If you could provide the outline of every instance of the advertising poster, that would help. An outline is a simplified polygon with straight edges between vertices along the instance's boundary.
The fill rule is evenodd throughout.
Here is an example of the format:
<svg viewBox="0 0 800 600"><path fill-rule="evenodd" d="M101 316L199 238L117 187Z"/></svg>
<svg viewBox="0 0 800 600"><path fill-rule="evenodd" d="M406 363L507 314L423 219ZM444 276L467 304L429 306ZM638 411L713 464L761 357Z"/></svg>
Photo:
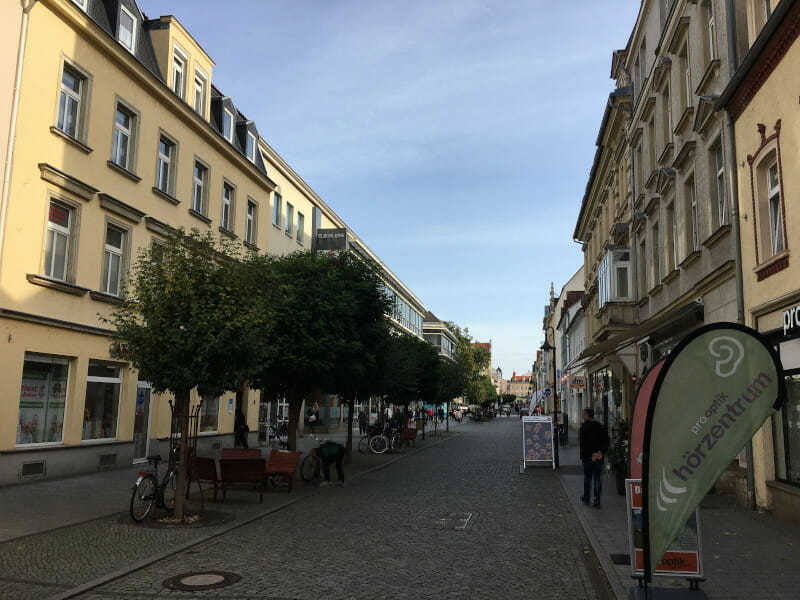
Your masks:
<svg viewBox="0 0 800 600"><path fill-rule="evenodd" d="M19 412L16 444L62 442L63 420L67 386L68 370L67 365L42 363L30 361L25 362L20 391Z"/></svg>
<svg viewBox="0 0 800 600"><path fill-rule="evenodd" d="M553 425L551 416L522 416L523 436L523 455L524 459L523 466L525 466L529 463L540 462L552 462L555 469L554 459L553 440Z"/></svg>
<svg viewBox="0 0 800 600"><path fill-rule="evenodd" d="M785 386L781 364L774 350L757 331L733 323L716 323L698 329L684 339L668 357L658 376L648 411L645 431L643 477L643 524L645 577L649 578L674 540L681 532L698 505L730 463L770 415L780 407L785 397Z"/></svg>
<svg viewBox="0 0 800 600"><path fill-rule="evenodd" d="M685 525L683 529L673 541L654 571L654 575L668 575L702 579L699 510L695 510ZM642 509L642 487L640 479L627 479L626 484L626 491L628 511L628 526L632 573L633 577L642 577L644 573L644 549Z"/></svg>

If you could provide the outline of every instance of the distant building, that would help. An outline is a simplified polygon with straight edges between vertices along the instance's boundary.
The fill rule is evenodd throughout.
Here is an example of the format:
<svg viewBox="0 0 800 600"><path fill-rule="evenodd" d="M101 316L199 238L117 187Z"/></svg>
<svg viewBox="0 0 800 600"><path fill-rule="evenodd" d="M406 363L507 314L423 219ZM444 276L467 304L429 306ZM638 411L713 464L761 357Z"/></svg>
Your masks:
<svg viewBox="0 0 800 600"><path fill-rule="evenodd" d="M447 328L445 324L432 313L430 311L426 311L423 318L423 322L422 326L424 339L438 350L440 355L448 360L455 361L455 353L457 340L454 334Z"/></svg>

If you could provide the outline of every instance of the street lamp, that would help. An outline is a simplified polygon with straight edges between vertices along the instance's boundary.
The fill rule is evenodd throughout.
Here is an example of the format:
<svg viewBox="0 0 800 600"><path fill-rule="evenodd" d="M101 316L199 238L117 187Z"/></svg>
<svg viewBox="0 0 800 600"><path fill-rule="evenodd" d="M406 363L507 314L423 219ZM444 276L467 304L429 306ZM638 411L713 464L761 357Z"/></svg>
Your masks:
<svg viewBox="0 0 800 600"><path fill-rule="evenodd" d="M553 395L554 419L555 423L554 434L554 464L555 468L559 468L559 442L558 396L556 390L556 359L555 332L552 326L547 326L546 330L552 330L554 343L550 345L547 339L547 334L544 342L541 348L544 352L552 351L553 383L552 391Z"/></svg>

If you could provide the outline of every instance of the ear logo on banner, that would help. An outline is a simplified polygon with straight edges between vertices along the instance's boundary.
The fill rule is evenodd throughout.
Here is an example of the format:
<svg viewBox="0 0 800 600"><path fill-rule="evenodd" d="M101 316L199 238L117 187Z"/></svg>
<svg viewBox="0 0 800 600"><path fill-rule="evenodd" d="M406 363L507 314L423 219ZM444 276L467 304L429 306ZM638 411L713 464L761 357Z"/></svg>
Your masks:
<svg viewBox="0 0 800 600"><path fill-rule="evenodd" d="M711 340L709 344L709 351L712 356L718 358L722 355L714 349L715 345L720 346L723 351L727 352L727 356L723 359L716 361L716 372L718 376L726 378L734 375L739 365L744 357L744 350L742 344L737 340L728 336L721 336ZM733 361L734 365L727 371L723 371L722 367ZM725 345L725 341L735 346L736 351L729 345Z"/></svg>
<svg viewBox="0 0 800 600"><path fill-rule="evenodd" d="M666 471L662 468L662 483L659 490L659 498L657 498L657 506L661 512L666 512L667 508L663 507L662 502L669 504L675 504L678 500L673 496L678 496L683 494L687 491L685 487L680 487L671 485L666 476ZM671 494L668 496L665 491Z"/></svg>

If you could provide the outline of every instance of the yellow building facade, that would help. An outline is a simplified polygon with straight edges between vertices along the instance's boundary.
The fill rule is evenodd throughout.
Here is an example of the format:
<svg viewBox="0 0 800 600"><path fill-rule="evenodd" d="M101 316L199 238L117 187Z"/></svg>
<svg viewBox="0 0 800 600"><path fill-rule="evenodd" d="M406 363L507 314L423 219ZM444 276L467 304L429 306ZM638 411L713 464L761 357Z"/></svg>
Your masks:
<svg viewBox="0 0 800 600"><path fill-rule="evenodd" d="M795 166L800 159L800 134L797 93L792 83L800 63L800 3L787 1L778 3L749 2L747 16L749 49L718 103L727 110L734 123L736 154L743 290L746 324L761 332L777 350L785 371L788 396L786 406L769 420L753 438L756 504L790 520L800 521L800 353L800 266L795 255L800 245L800 215L797 211L800 176Z"/></svg>
<svg viewBox="0 0 800 600"><path fill-rule="evenodd" d="M131 464L157 451L171 428L168 398L152 398L147 382L139 381L136 372L110 353L110 332L101 319L124 294L126 272L141 249L160 243L172 228L196 229L236 241L246 250L278 254L312 250L317 229L347 227L341 220L260 136L254 124L212 82L214 62L173 16L147 20L132 0L42 0L28 4L25 12L14 3L13 18L2 24L2 48L21 58L19 70L10 59L3 62L0 81L19 81L19 102L5 90L0 100L4 114L14 114L15 133L0 131L13 159L4 184L0 238L0 324L3 342L0 351L0 484ZM242 408L254 436L262 400L256 390L240 390L204 400L200 418L200 451L231 444L235 406ZM414 306L420 322L425 308L402 283L393 278L393 292ZM363 253L375 256L361 243ZM18 53L18 39L26 40Z"/></svg>

